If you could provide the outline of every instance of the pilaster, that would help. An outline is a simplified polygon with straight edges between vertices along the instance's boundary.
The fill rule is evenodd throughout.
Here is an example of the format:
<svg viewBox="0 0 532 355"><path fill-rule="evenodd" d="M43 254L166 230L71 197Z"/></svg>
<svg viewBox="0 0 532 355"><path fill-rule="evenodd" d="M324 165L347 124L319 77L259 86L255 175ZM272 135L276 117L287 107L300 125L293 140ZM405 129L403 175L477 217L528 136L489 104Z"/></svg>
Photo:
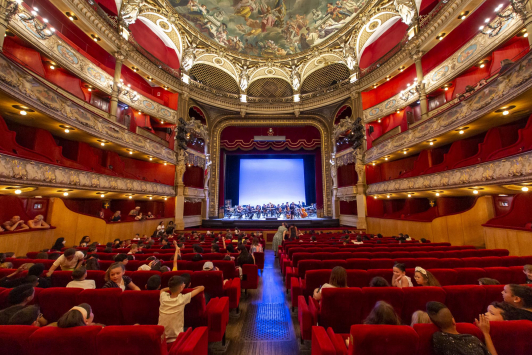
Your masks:
<svg viewBox="0 0 532 355"><path fill-rule="evenodd" d="M417 88L420 98L420 102L421 116L423 120L427 118L428 110L428 103L425 88L423 71L422 66L422 57L425 52L417 50L410 54L414 61L416 70L417 78L417 84L418 82Z"/></svg>
<svg viewBox="0 0 532 355"><path fill-rule="evenodd" d="M116 121L117 117L116 115L117 113L119 90L122 64L124 59L125 59L125 55L121 52L115 52L115 68L113 82L111 97L109 113L111 120Z"/></svg>

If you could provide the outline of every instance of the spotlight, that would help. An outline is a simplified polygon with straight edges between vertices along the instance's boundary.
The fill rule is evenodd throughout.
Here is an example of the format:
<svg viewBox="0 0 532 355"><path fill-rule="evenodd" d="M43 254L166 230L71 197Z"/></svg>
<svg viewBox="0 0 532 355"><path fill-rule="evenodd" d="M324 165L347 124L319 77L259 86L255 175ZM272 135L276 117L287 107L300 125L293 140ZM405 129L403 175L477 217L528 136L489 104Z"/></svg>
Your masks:
<svg viewBox="0 0 532 355"><path fill-rule="evenodd" d="M65 133L69 133L71 131L69 129L65 129L64 131Z"/></svg>
<svg viewBox="0 0 532 355"><path fill-rule="evenodd" d="M465 131L461 130L460 129L459 134L464 134L464 132Z"/></svg>
<svg viewBox="0 0 532 355"><path fill-rule="evenodd" d="M477 194L480 192L477 190L473 190L473 194Z"/></svg>
<svg viewBox="0 0 532 355"><path fill-rule="evenodd" d="M490 21L489 17L488 19L487 17L484 22L487 23L491 22Z"/></svg>
<svg viewBox="0 0 532 355"><path fill-rule="evenodd" d="M133 151L129 151L129 154L132 155L133 153Z"/></svg>
<svg viewBox="0 0 532 355"><path fill-rule="evenodd" d="M387 195L387 198L390 198L390 195Z"/></svg>
<svg viewBox="0 0 532 355"><path fill-rule="evenodd" d="M102 199L103 198L106 196L103 194L100 195Z"/></svg>
<svg viewBox="0 0 532 355"><path fill-rule="evenodd" d="M402 154L405 154L406 156L407 152L406 150L402 152L404 153Z"/></svg>
<svg viewBox="0 0 532 355"><path fill-rule="evenodd" d="M481 32L483 30L484 26L480 26L479 29Z"/></svg>
<svg viewBox="0 0 532 355"><path fill-rule="evenodd" d="M480 67L480 68L484 68L485 66L485 64L481 64Z"/></svg>
<svg viewBox="0 0 532 355"><path fill-rule="evenodd" d="M55 66L54 65L50 65L50 69L53 70L55 69Z"/></svg>
<svg viewBox="0 0 532 355"><path fill-rule="evenodd" d="M20 115L24 116L28 114L27 113L25 110L21 110L20 113Z"/></svg>
<svg viewBox="0 0 532 355"><path fill-rule="evenodd" d="M129 199L132 199L132 196L130 194Z"/></svg>
<svg viewBox="0 0 532 355"><path fill-rule="evenodd" d="M68 192L64 192L63 195L63 196L67 196L70 194Z"/></svg>
<svg viewBox="0 0 532 355"><path fill-rule="evenodd" d="M164 166L168 165L166 164L168 163L164 162Z"/></svg>
<svg viewBox="0 0 532 355"><path fill-rule="evenodd" d="M151 157L148 159L151 161L154 159Z"/></svg>
<svg viewBox="0 0 532 355"><path fill-rule="evenodd" d="M446 86L444 90L447 91L448 91L449 88L447 87Z"/></svg>
<svg viewBox="0 0 532 355"><path fill-rule="evenodd" d="M429 142L429 145L433 145L433 142Z"/></svg>
<svg viewBox="0 0 532 355"><path fill-rule="evenodd" d="M377 196L374 196L374 199L377 199Z"/></svg>
<svg viewBox="0 0 532 355"><path fill-rule="evenodd" d="M385 160L388 160L388 157L385 157Z"/></svg>
<svg viewBox="0 0 532 355"><path fill-rule="evenodd" d="M440 193L436 193L436 196L440 196Z"/></svg>
<svg viewBox="0 0 532 355"><path fill-rule="evenodd" d="M167 197L165 197L164 199L166 202L167 198Z"/></svg>
<svg viewBox="0 0 532 355"><path fill-rule="evenodd" d="M374 167L376 165L374 161L372 164Z"/></svg>
<svg viewBox="0 0 532 355"><path fill-rule="evenodd" d="M149 199L151 200L152 198L150 195Z"/></svg>
<svg viewBox="0 0 532 355"><path fill-rule="evenodd" d="M102 145L100 146L105 146L105 143L103 142L99 143Z"/></svg>
<svg viewBox="0 0 532 355"><path fill-rule="evenodd" d="M23 192L19 189L18 189L13 192L16 194L20 194Z"/></svg>
<svg viewBox="0 0 532 355"><path fill-rule="evenodd" d="M503 115L508 115L509 113L509 111L505 110L504 112L503 110Z"/></svg>
<svg viewBox="0 0 532 355"><path fill-rule="evenodd" d="M526 192L530 189L529 188L525 186L520 189L524 192Z"/></svg>

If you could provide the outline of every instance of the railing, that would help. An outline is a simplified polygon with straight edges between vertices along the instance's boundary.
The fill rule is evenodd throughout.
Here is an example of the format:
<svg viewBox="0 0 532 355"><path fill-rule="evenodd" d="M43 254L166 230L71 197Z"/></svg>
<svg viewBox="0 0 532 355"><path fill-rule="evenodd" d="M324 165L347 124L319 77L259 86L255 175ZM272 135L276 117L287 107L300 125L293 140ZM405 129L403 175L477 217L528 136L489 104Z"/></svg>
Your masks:
<svg viewBox="0 0 532 355"><path fill-rule="evenodd" d="M137 126L136 129L136 134L137 134L144 137L154 141L166 147L167 147L169 143L155 134L142 127Z"/></svg>

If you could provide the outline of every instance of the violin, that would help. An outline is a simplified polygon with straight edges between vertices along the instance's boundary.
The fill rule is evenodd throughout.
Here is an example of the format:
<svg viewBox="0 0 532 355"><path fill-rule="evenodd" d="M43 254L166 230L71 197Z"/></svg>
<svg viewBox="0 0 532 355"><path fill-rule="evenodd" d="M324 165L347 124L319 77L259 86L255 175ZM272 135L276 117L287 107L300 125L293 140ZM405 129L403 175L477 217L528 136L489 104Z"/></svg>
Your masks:
<svg viewBox="0 0 532 355"><path fill-rule="evenodd" d="M301 208L301 218L305 218L308 217L308 213L306 212L305 208Z"/></svg>

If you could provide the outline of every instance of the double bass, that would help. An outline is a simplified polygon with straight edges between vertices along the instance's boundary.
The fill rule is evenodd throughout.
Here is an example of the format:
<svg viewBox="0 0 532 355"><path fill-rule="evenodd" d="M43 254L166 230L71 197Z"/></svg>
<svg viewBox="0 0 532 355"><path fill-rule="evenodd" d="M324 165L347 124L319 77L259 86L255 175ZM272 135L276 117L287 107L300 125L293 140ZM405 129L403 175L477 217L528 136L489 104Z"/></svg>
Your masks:
<svg viewBox="0 0 532 355"><path fill-rule="evenodd" d="M307 213L305 208L303 206L301 209L300 216L301 218L305 218L308 217L308 213Z"/></svg>

